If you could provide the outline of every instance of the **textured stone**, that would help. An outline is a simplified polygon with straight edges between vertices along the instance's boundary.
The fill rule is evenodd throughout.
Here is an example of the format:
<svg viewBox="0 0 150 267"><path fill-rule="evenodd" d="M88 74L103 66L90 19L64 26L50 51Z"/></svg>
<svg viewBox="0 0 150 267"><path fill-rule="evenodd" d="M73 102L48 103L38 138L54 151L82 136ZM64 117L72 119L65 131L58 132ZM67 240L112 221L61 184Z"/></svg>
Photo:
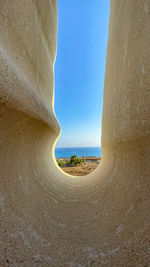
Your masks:
<svg viewBox="0 0 150 267"><path fill-rule="evenodd" d="M111 7L104 96L102 139L103 158L99 167L91 174L85 177L71 177L59 170L54 157L54 145L60 133L60 128L53 110L54 64L56 52L57 34L57 8L55 0L0 0L0 266L56 266L85 267L91 266L124 267L150 266L150 199L149 195L150 189L150 66L150 0L111 0Z"/></svg>

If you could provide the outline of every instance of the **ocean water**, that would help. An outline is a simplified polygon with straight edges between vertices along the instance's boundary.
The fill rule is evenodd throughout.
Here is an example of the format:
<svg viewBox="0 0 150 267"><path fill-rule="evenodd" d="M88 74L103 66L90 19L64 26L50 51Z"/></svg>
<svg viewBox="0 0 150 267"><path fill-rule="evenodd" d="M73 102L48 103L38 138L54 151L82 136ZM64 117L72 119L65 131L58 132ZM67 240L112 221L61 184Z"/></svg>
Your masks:
<svg viewBox="0 0 150 267"><path fill-rule="evenodd" d="M68 147L66 148L55 148L55 157L58 158L69 158L73 155L77 155L78 157L93 156L99 157L103 155L102 154L101 147Z"/></svg>

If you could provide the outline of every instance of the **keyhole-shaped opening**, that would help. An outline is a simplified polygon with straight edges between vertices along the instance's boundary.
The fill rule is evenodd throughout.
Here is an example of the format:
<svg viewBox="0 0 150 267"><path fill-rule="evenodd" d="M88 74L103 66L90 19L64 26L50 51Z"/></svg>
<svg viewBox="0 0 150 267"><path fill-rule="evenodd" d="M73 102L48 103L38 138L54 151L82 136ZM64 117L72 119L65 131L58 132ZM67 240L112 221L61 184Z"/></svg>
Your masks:
<svg viewBox="0 0 150 267"><path fill-rule="evenodd" d="M103 93L105 70L106 53L108 33L109 13L109 0L103 1L95 0L97 1L85 0L81 1L77 0L70 1L66 0L62 1L58 0L58 41L57 54L55 68L55 111L61 127L61 134L56 145L55 152L56 161L61 169L65 172L74 176L82 175L86 175L93 171L99 164L102 156L101 145L101 123L102 115Z"/></svg>

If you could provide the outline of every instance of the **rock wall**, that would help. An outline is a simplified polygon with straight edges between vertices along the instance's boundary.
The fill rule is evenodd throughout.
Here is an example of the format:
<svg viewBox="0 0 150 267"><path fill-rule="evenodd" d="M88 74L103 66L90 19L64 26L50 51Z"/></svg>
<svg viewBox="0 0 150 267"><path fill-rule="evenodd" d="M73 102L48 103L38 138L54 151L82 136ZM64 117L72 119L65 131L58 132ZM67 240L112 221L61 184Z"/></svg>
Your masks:
<svg viewBox="0 0 150 267"><path fill-rule="evenodd" d="M90 266L125 267L150 266L150 199L149 195L150 187L150 56L150 0L111 0L111 6L104 97L102 136L103 159L99 167L90 175L83 177L71 177L63 172L57 167L54 156L54 146L60 132L60 128L54 113L53 104L54 71L57 37L57 8L55 0L0 0L0 266L55 266L86 267Z"/></svg>

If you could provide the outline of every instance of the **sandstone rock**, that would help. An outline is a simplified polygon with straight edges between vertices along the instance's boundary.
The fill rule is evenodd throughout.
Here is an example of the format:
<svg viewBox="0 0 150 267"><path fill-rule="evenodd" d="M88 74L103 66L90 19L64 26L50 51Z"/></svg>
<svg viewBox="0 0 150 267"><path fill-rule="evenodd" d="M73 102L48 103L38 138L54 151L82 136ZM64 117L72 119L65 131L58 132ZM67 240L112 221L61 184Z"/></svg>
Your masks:
<svg viewBox="0 0 150 267"><path fill-rule="evenodd" d="M57 8L55 0L38 0L34 1L24 0L0 0L0 266L93 266L131 266L150 266L150 251L149 247L150 237L150 199L149 195L150 187L150 66L150 4L149 0L111 0L111 7L104 96L102 139L103 158L99 167L92 173L85 177L72 177L60 171L54 158L54 146L59 135L60 128L54 113L53 103L54 65L56 52L57 30Z"/></svg>

